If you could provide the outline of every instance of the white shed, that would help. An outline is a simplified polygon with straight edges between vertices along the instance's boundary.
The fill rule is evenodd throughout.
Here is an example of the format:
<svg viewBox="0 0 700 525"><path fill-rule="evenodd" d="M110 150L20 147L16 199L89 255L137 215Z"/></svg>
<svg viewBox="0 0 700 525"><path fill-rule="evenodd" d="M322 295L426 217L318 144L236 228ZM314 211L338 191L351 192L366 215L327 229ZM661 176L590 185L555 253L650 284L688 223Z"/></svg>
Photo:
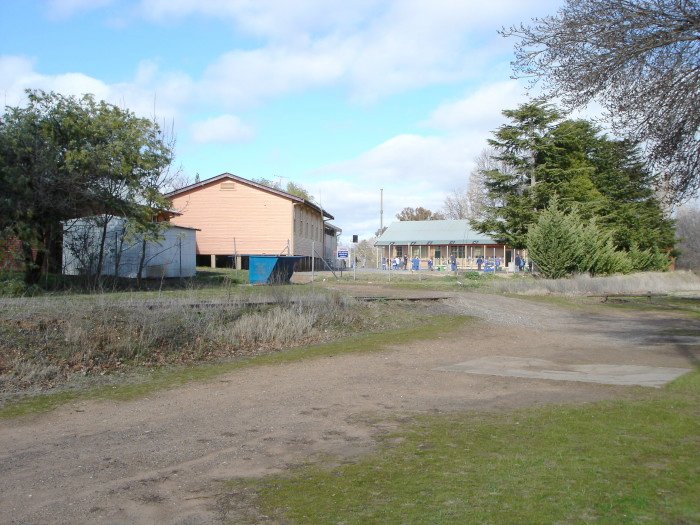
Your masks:
<svg viewBox="0 0 700 525"><path fill-rule="evenodd" d="M143 255L143 267L142 278L154 278L190 277L196 274L196 229L162 223L162 229L157 240L150 240L145 243L145 255L144 251L143 236L129 232L128 219L114 217L107 221L106 230L101 218L88 217L71 220L64 223L63 246L63 273L68 275L93 274L97 271L101 241L105 231L102 270L101 275L137 278L138 270Z"/></svg>

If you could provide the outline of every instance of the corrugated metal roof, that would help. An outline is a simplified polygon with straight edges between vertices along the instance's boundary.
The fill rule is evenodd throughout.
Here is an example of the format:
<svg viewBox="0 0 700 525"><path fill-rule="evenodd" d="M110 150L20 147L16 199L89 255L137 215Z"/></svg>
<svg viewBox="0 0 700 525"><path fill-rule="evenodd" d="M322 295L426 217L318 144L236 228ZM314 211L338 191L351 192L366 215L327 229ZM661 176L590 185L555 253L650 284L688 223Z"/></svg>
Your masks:
<svg viewBox="0 0 700 525"><path fill-rule="evenodd" d="M401 221L392 223L376 242L374 246L384 246L392 244L407 245L412 243L419 244L433 244L437 245L456 244L497 244L494 239L471 229L468 219L462 220L440 220L418 221Z"/></svg>

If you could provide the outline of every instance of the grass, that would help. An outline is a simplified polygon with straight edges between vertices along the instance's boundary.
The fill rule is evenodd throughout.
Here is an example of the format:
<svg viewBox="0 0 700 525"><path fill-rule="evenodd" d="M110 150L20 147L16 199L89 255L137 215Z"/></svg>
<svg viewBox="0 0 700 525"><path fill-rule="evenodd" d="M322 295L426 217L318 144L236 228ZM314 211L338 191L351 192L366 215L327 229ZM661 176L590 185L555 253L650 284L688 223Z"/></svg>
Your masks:
<svg viewBox="0 0 700 525"><path fill-rule="evenodd" d="M667 312L682 316L700 319L700 297L691 298L668 296L647 296L643 295L637 296L633 295L621 297L607 298L584 296L562 295L531 295L505 294L519 299L533 302L550 304L570 309L600 312L603 309L611 309L628 310L634 312L646 311Z"/></svg>
<svg viewBox="0 0 700 525"><path fill-rule="evenodd" d="M157 369L143 375L134 382L127 382L117 385L109 385L82 390L65 391L51 394L41 394L19 401L9 403L0 409L0 419L4 419L49 411L69 402L94 399L119 400L126 400L144 396L156 391L175 387L193 381L208 381L222 374L253 366L276 365L319 357L380 350L388 346L423 339L431 339L457 328L465 323L470 322L470 318L461 316L435 316L413 322L410 327L369 334L329 343L295 348L281 352L271 353L234 361Z"/></svg>
<svg viewBox="0 0 700 525"><path fill-rule="evenodd" d="M288 475L263 478L252 486L261 513L284 523L413 523L698 523L700 519L700 464L697 457L700 444L700 373L693 372L663 389L640 392L639 400L612 401L580 406L552 406L505 413L471 413L417 417L411 425L385 438L379 453L340 467L306 466ZM249 481L234 481L231 486L251 486Z"/></svg>
<svg viewBox="0 0 700 525"><path fill-rule="evenodd" d="M495 281L500 281L502 277L487 273L481 273L474 271L460 271L456 276L451 272L430 272L423 270L418 272L398 271L387 271L380 273L367 273L361 272L357 274L357 278L353 279L352 273L345 275L340 279L330 279L325 283L317 283L322 285L340 282L346 285L362 285L373 284L396 287L402 289L414 289L444 291L450 291L460 289L488 289L489 285Z"/></svg>
<svg viewBox="0 0 700 525"><path fill-rule="evenodd" d="M47 294L68 294L72 295L85 294L122 294L137 291L159 293L227 287L238 284L244 284L248 282L248 271L244 270L224 269L213 269L206 267L198 267L196 276L190 278L150 279L142 279L140 288L137 288L137 279L105 277L98 282L91 281L82 276L77 276L54 274L44 274L36 285L28 286L23 282L23 273L15 271L0 271L0 296L16 297L23 296L37 296Z"/></svg>
<svg viewBox="0 0 700 525"><path fill-rule="evenodd" d="M216 300L207 299L196 293L185 299L146 296L137 293L125 299L107 295L0 299L0 390L10 392L38 386L50 389L78 374L98 375L122 370L126 367L160 365L246 356L262 352L326 341L352 330L373 332L391 324L374 305L360 304L324 290L297 289L290 287L269 287L254 294L241 293Z"/></svg>
<svg viewBox="0 0 700 525"><path fill-rule="evenodd" d="M497 292L527 295L547 295L551 294L573 296L600 295L637 295L665 293L680 291L700 291L700 276L688 271L678 271L676 272L643 272L627 275L617 275L602 277L591 277L586 274L560 279L540 279L529 276L514 275L512 279L503 279L493 283L492 289Z"/></svg>
<svg viewBox="0 0 700 525"><path fill-rule="evenodd" d="M670 311L676 313L680 313L700 319L700 297L694 298L672 297L659 297L629 296L629 297L609 299L603 304L610 307L623 309L640 310Z"/></svg>

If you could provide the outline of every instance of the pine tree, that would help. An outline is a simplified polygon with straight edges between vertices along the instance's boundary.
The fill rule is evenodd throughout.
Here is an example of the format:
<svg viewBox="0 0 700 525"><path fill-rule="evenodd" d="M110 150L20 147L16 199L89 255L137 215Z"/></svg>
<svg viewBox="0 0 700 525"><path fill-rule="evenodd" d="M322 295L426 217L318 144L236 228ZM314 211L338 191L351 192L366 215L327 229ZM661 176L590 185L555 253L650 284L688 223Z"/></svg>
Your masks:
<svg viewBox="0 0 700 525"><path fill-rule="evenodd" d="M527 243L530 256L543 276L550 278L561 278L576 273L588 273L592 275L608 275L618 273L628 273L634 270L658 269L655 265L668 264L668 257L659 253L655 255L650 251L630 253L616 249L610 233L600 228L594 218L585 223L576 208L568 213L559 208L559 199L556 195L551 201L548 208L541 212L536 223L530 226L527 236Z"/></svg>
<svg viewBox="0 0 700 525"><path fill-rule="evenodd" d="M641 161L638 149L630 142L610 140L591 123L581 120L562 120L555 108L537 101L503 113L512 121L497 130L490 143L496 152L495 157L504 168L490 170L484 173L489 205L481 220L472 221L476 229L516 248L525 248L529 225L535 223L554 195L558 195L558 207L567 213L576 208L582 220L596 218L597 228L610 235L613 248L629 250L634 243L643 250L668 252L674 245L673 222L665 217L658 201L654 198L650 176Z"/></svg>
<svg viewBox="0 0 700 525"><path fill-rule="evenodd" d="M585 251L582 242L582 229L578 217L575 213L567 214L559 208L558 199L554 197L549 207L540 214L536 223L531 225L526 236L529 255L536 265L542 275L548 278L559 278L567 276L577 271L581 262L581 254Z"/></svg>

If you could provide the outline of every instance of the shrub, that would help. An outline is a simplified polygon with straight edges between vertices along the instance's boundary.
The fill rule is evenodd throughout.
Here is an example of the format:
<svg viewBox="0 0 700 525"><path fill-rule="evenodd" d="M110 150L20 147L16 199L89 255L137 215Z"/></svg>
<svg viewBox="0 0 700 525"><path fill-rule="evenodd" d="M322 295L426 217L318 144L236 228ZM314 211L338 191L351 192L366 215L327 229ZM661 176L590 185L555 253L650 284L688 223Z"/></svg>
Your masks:
<svg viewBox="0 0 700 525"><path fill-rule="evenodd" d="M667 255L656 250L640 250L635 242L634 242L628 251L631 264L634 270L641 271L667 271L669 264L669 260Z"/></svg>
<svg viewBox="0 0 700 525"><path fill-rule="evenodd" d="M528 251L530 256L537 266L541 274L549 278L559 278L578 272L584 258L587 262L594 251L593 247L584 243L589 238L585 235L577 215L573 212L568 215L558 208L558 200L553 198L550 206L541 213L537 222L531 225L526 236Z"/></svg>
<svg viewBox="0 0 700 525"><path fill-rule="evenodd" d="M567 214L558 208L558 200L555 196L550 202L550 206L540 214L538 221L530 226L526 239L530 255L544 277L556 279L577 273L587 273L593 276L598 275L626 274L635 271L665 270L668 266L668 256L656 250L640 250L636 245L632 246L629 252L617 249L613 241L612 233L598 226L594 218L584 225L576 209Z"/></svg>
<svg viewBox="0 0 700 525"><path fill-rule="evenodd" d="M16 278L9 278L11 279L0 280L0 296L14 297L33 296L42 292L37 285L27 285L22 279Z"/></svg>

